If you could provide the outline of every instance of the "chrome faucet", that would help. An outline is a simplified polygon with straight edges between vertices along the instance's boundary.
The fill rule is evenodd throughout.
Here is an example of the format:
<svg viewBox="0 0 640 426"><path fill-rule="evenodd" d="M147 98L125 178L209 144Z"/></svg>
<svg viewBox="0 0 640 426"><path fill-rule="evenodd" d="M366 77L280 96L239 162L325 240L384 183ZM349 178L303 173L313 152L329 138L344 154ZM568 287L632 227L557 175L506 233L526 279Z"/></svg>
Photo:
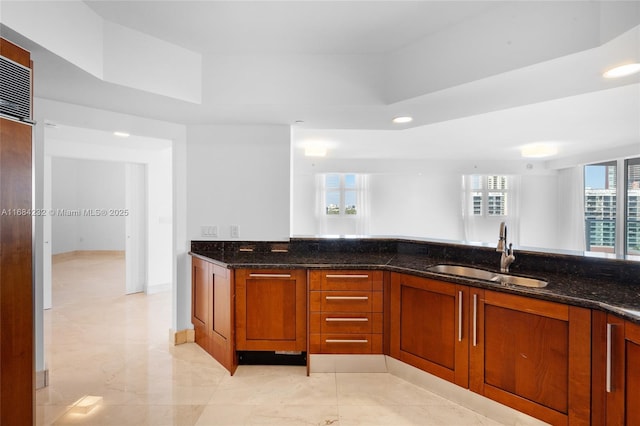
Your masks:
<svg viewBox="0 0 640 426"><path fill-rule="evenodd" d="M499 240L495 251L501 252L500 267L500 272L504 273L509 272L509 267L515 259L513 252L512 244L510 242L507 246L507 227L505 222L501 222L500 227L500 231Z"/></svg>

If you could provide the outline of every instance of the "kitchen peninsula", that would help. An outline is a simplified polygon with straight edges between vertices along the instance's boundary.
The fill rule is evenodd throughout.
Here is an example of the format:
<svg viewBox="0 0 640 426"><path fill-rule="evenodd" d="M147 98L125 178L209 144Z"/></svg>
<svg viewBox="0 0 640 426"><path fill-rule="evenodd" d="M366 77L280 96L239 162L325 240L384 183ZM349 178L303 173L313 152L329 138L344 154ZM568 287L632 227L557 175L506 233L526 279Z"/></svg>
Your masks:
<svg viewBox="0 0 640 426"><path fill-rule="evenodd" d="M621 418L628 423L640 416L630 399L639 389L640 347L640 262L520 251L511 267L511 274L545 279L547 287L532 288L428 271L431 266L442 264L464 265L492 271L498 270L500 257L495 248L395 238L294 238L287 242L192 241L192 317L196 341L233 374L243 354L262 352L307 354L307 364L313 373L314 357L324 354L387 356L552 424L604 424Z"/></svg>

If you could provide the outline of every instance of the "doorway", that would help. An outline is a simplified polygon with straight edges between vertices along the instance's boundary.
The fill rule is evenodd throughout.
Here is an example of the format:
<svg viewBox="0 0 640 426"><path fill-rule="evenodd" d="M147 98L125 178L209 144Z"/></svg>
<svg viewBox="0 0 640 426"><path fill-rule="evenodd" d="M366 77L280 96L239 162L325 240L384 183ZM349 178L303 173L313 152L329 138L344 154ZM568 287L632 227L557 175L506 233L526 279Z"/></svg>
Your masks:
<svg viewBox="0 0 640 426"><path fill-rule="evenodd" d="M57 125L45 130L45 167L44 208L54 214L44 217L43 306L47 309L53 307L51 260L56 253L89 250L121 251L126 254L126 270L122 294L157 292L170 289L172 276L172 146L171 141L152 138L134 137L125 141L116 139L108 132ZM149 264L157 265L150 269Z"/></svg>

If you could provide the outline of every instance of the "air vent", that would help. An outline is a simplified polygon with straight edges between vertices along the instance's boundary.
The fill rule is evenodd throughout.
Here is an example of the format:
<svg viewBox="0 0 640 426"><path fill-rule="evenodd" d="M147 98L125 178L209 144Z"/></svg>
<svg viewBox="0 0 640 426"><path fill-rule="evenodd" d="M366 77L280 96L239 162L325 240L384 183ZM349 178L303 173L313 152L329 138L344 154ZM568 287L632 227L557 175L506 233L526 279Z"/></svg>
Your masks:
<svg viewBox="0 0 640 426"><path fill-rule="evenodd" d="M8 115L23 120L30 121L31 113L31 70L4 57L0 56L0 114Z"/></svg>

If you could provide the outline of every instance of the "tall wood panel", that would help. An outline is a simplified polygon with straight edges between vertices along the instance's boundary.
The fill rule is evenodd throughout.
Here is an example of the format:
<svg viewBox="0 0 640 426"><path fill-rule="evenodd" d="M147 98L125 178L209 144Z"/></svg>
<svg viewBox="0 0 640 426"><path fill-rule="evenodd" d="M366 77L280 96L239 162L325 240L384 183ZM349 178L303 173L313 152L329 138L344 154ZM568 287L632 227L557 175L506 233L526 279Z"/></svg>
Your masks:
<svg viewBox="0 0 640 426"><path fill-rule="evenodd" d="M32 259L32 218L30 211L32 204L32 127L27 124L0 117L0 387L0 425L30 425L34 423L35 382ZM0 54L22 65L30 66L30 54L5 40L0 39Z"/></svg>

